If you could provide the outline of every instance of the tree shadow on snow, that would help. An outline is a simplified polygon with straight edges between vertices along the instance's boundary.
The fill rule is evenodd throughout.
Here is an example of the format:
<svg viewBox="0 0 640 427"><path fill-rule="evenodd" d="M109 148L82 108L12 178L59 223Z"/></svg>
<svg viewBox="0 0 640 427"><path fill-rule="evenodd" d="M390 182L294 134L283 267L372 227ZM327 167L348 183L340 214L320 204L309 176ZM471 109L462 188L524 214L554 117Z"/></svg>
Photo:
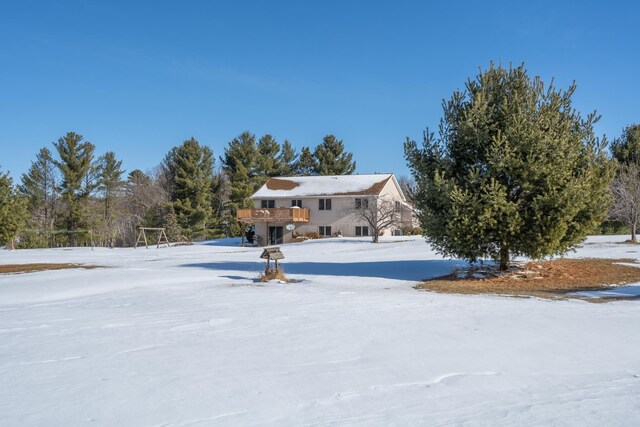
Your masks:
<svg viewBox="0 0 640 427"><path fill-rule="evenodd" d="M399 261L362 262L344 263L322 262L282 262L281 264L287 274L304 275L317 275L355 277L370 277L401 280L419 281L425 279L443 276L451 273L454 269L467 266L466 262L458 260L403 260ZM263 271L265 266L264 262L211 262L209 263L200 263L184 264L180 267L209 269L223 271L241 271L255 273Z"/></svg>

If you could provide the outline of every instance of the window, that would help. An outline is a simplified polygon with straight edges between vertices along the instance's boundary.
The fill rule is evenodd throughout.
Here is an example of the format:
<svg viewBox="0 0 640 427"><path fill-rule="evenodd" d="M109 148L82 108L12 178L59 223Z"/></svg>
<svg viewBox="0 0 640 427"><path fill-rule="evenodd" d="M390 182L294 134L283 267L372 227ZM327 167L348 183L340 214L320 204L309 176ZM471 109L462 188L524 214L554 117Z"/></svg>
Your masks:
<svg viewBox="0 0 640 427"><path fill-rule="evenodd" d="M319 230L318 234L321 236L330 236L332 235L331 230L331 226L319 226Z"/></svg>
<svg viewBox="0 0 640 427"><path fill-rule="evenodd" d="M274 208L275 206L275 200L261 200L261 208Z"/></svg>
<svg viewBox="0 0 640 427"><path fill-rule="evenodd" d="M401 203L400 201L396 201L395 204L395 210L397 211L401 211Z"/></svg>
<svg viewBox="0 0 640 427"><path fill-rule="evenodd" d="M355 209L367 209L369 206L369 200L365 198L356 198L355 201Z"/></svg>
<svg viewBox="0 0 640 427"><path fill-rule="evenodd" d="M302 200L298 199L296 200L292 200L291 202L291 206L294 207L302 208Z"/></svg>
<svg viewBox="0 0 640 427"><path fill-rule="evenodd" d="M331 210L331 199L319 199L319 210Z"/></svg>
<svg viewBox="0 0 640 427"><path fill-rule="evenodd" d="M359 237L360 236L369 236L369 227L367 226L356 226L355 229L355 235Z"/></svg>

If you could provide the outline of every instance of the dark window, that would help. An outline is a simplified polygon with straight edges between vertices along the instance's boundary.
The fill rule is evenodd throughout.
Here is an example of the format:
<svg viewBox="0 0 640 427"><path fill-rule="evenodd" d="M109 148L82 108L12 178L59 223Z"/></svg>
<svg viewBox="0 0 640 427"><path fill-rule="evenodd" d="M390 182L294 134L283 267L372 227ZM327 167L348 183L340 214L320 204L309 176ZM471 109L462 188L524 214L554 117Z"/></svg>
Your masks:
<svg viewBox="0 0 640 427"><path fill-rule="evenodd" d="M275 200L261 200L261 208L274 208L275 206Z"/></svg>
<svg viewBox="0 0 640 427"><path fill-rule="evenodd" d="M369 236L369 227L367 226L356 226L355 229L355 235L358 236Z"/></svg>
<svg viewBox="0 0 640 427"><path fill-rule="evenodd" d="M397 211L401 211L401 205L400 201L396 201L395 204L395 210Z"/></svg>
<svg viewBox="0 0 640 427"><path fill-rule="evenodd" d="M369 206L369 201L368 199L360 198L356 198L355 201L355 209L367 209Z"/></svg>
<svg viewBox="0 0 640 427"><path fill-rule="evenodd" d="M331 236L331 226L319 226L319 233L317 233L321 236Z"/></svg>
<svg viewBox="0 0 640 427"><path fill-rule="evenodd" d="M297 207L302 208L302 200L298 199L299 200L292 200L291 206L293 207Z"/></svg>
<svg viewBox="0 0 640 427"><path fill-rule="evenodd" d="M331 210L331 199L319 199L319 210Z"/></svg>

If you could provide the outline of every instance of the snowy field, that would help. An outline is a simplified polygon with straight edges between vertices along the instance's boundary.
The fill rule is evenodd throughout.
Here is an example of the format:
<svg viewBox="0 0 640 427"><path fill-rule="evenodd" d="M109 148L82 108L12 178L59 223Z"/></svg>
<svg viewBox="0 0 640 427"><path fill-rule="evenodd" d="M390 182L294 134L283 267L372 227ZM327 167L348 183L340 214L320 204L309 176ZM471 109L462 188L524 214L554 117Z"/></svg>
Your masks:
<svg viewBox="0 0 640 427"><path fill-rule="evenodd" d="M358 239L331 239L284 246L286 274L300 284L254 283L263 263L258 259L261 249L239 247L237 240L161 249L80 249L0 251L0 264L40 262L84 263L108 267L92 270L66 270L0 276L0 426L20 426L393 425L591 425L595 426L640 425L640 300L595 304L577 300L557 301L489 296L435 294L411 289L417 280L446 274L461 263L436 256L421 238L390 238L377 245ZM625 237L591 237L573 257L639 258L639 248L611 243ZM638 286L629 286L625 293L640 293Z"/></svg>

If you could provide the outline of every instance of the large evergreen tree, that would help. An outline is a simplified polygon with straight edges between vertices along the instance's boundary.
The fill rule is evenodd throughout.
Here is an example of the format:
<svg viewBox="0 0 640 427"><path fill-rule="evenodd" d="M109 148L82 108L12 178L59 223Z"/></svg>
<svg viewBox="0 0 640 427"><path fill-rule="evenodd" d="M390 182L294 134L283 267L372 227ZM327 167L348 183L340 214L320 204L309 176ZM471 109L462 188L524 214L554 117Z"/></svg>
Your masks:
<svg viewBox="0 0 640 427"><path fill-rule="evenodd" d="M18 232L26 222L27 212L25 199L21 198L13 185L12 179L5 173L0 173L0 244L7 244L14 250L14 241Z"/></svg>
<svg viewBox="0 0 640 427"><path fill-rule="evenodd" d="M606 141L595 137L593 126L598 118L595 113L583 118L572 106L575 84L564 91L543 83L538 77L531 79L523 66L506 69L492 65L468 83L464 92L455 92L448 102L443 103L444 114L438 138L426 131L422 148L407 138L405 153L418 188L414 199L427 240L441 253L474 261L481 258L490 258L499 262L501 270L508 268L512 256L544 257L564 252L583 240L587 233L595 229L605 217L610 201L609 184L613 175L613 168L604 151Z"/></svg>
<svg viewBox="0 0 640 427"><path fill-rule="evenodd" d="M69 233L69 239L72 246L76 245L77 241L76 231L86 226L87 222L85 201L94 187L94 183L86 184L92 180L87 177L95 166L93 162L95 146L91 143L83 140L82 136L73 132L68 132L65 136L59 139L54 145L60 158L54 162L60 171L62 178L60 185L60 191L67 210L65 225Z"/></svg>
<svg viewBox="0 0 640 427"><path fill-rule="evenodd" d="M316 147L313 154L315 159L315 171L317 175L350 175L356 170L356 161L352 161L353 153L346 152L343 141L336 139L334 135L328 135L323 138L323 142Z"/></svg>
<svg viewBox="0 0 640 427"><path fill-rule="evenodd" d="M317 162L311 151L308 147L303 147L296 166L296 174L304 176L311 176L318 175L317 171L318 169Z"/></svg>
<svg viewBox="0 0 640 427"><path fill-rule="evenodd" d="M266 182L270 177L279 176L283 169L283 165L281 164L280 155L281 146L272 135L267 134L259 139L256 148L257 154L255 174L255 185L260 186Z"/></svg>
<svg viewBox="0 0 640 427"><path fill-rule="evenodd" d="M178 223L183 230L189 234L191 238L200 238L205 237L208 223L212 218L210 185L212 180L214 160L212 150L208 147L200 144L195 138L191 138L178 147L174 147L166 156L165 162L173 179L174 191L170 196Z"/></svg>
<svg viewBox="0 0 640 427"><path fill-rule="evenodd" d="M298 174L296 167L298 163L298 154L296 150L289 141L285 139L281 147L280 152L278 156L279 164L279 168L280 168L274 176L293 176Z"/></svg>
<svg viewBox="0 0 640 427"><path fill-rule="evenodd" d="M224 156L220 158L223 170L228 177L230 182L230 202L233 213L239 208L249 208L253 207L253 203L249 197L259 188L258 182L255 180L258 155L255 139L255 135L245 131L231 141L224 150Z"/></svg>

